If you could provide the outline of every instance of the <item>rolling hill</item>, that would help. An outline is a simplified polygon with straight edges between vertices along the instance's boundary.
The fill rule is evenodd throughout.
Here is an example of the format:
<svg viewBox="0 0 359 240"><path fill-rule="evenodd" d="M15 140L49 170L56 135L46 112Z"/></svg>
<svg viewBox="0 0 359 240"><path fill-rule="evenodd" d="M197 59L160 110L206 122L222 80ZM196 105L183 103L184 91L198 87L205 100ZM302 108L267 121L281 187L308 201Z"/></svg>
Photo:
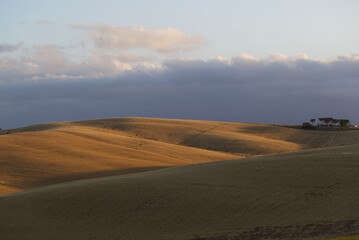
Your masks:
<svg viewBox="0 0 359 240"><path fill-rule="evenodd" d="M0 195L52 184L75 180L152 170L157 168L224 160L271 154L323 147L344 145L359 143L359 131L330 131L326 132L312 131L272 125L180 120L175 120L140 118L117 118L46 124L32 126L19 129L5 130L0 131Z"/></svg>

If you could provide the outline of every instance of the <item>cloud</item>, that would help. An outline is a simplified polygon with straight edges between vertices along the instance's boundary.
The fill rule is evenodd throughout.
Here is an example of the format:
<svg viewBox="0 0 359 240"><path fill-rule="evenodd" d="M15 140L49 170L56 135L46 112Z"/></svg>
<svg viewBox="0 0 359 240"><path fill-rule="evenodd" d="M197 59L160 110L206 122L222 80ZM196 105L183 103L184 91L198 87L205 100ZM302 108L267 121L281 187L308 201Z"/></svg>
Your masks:
<svg viewBox="0 0 359 240"><path fill-rule="evenodd" d="M359 59L357 55L345 56L329 59L312 59L302 53L292 57L278 54L263 58L256 58L245 53L231 59L216 58L207 60L185 59L166 61L160 66L144 64L129 68L120 61L118 68L128 69L113 75L106 73L104 67L108 65L108 72L114 71L111 57L100 55L92 56L92 61L75 65L69 64L69 68L63 72L43 74L41 78L25 79L15 71L0 70L0 106L4 117L2 121L4 126L13 126L15 117L19 124L26 125L30 123L105 117L134 116L199 119L247 122L282 123L298 124L311 118L330 116L339 118L346 117L355 123L359 123L359 114L356 110L359 99ZM40 48L36 64L45 59L52 58L57 50L44 48ZM5 71L8 78L17 79L13 81L2 81ZM45 50L51 53L49 56L40 52ZM34 112L24 111L29 106Z"/></svg>
<svg viewBox="0 0 359 240"><path fill-rule="evenodd" d="M0 44L0 53L7 52L12 52L20 48L23 44L22 41L21 43L13 44Z"/></svg>
<svg viewBox="0 0 359 240"><path fill-rule="evenodd" d="M50 78L64 78L64 75L70 79L79 78L90 78L113 77L118 75L127 70L131 70L132 66L128 63L133 63L137 65L142 65L146 62L146 57L137 56L129 53L109 54L95 50L91 51L88 58L75 61L71 59L71 55L66 52L67 49L54 45L48 45L35 44L31 48L27 49L26 54L19 57L12 57L10 56L0 57L0 82L5 81L22 81L46 79L50 76L53 76Z"/></svg>
<svg viewBox="0 0 359 240"><path fill-rule="evenodd" d="M0 52L11 52L21 47L23 50L16 55L9 54L0 56L0 81L11 81L34 80L45 79L49 77L58 79L66 77L70 79L114 77L123 73L123 72L135 69L152 69L161 67L157 58L160 55L155 53L188 51L201 46L204 42L204 38L198 35L188 35L177 29L169 28L161 30L146 28L139 26L122 27L106 24L95 24L91 25L71 25L72 28L85 30L90 38L90 45L87 41L82 41L78 44L65 47L47 44L35 44L31 46L25 46L21 43L17 44L6 44L0 45ZM42 20L35 23L39 24L51 24L52 22Z"/></svg>
<svg viewBox="0 0 359 240"><path fill-rule="evenodd" d="M35 53L32 57L33 57L32 61L36 64L37 67L41 68L41 71L43 71L51 73L62 73L66 71L69 67L69 64L67 59L64 53L62 52L60 47L52 45L34 45Z"/></svg>
<svg viewBox="0 0 359 240"><path fill-rule="evenodd" d="M179 53L195 49L205 44L205 39L199 35L191 35L174 28L154 29L137 26L124 27L105 24L71 25L72 28L85 31L90 40L86 40L72 48L46 44L36 44L28 47L22 43L12 44L0 44L0 81L0 106L1 112L0 127L5 128L44 122L106 117L135 116L200 119L227 121L275 123L299 123L314 117L332 116L338 118L349 118L354 123L359 123L359 113L356 109L359 101L359 55L341 56L328 59L313 59L303 53L292 57L277 53L264 58L257 58L245 52L231 59L220 57L206 60L196 59L171 59L160 63L156 57L168 57L168 53ZM39 20L38 24L51 24L48 22Z"/></svg>
<svg viewBox="0 0 359 240"><path fill-rule="evenodd" d="M110 50L118 50L120 51L139 48L144 48L156 50L158 52L176 52L189 51L197 48L201 46L206 42L203 36L196 34L190 35L186 34L179 30L174 28L158 29L146 28L140 25L136 26L129 26L125 27L107 24L103 24L83 25L77 24L69 26L78 29L82 29L88 31L90 37L98 48Z"/></svg>

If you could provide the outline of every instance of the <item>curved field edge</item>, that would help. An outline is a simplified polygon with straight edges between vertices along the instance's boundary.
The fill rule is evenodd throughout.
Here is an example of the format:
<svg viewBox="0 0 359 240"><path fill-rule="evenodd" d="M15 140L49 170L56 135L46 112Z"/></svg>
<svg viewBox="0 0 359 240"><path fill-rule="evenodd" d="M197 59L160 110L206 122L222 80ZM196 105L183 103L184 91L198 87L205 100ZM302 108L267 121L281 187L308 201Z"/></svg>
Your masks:
<svg viewBox="0 0 359 240"><path fill-rule="evenodd" d="M359 173L359 145L310 150L259 157L182 166L146 172L66 183L31 190L0 197L0 234L6 235L10 239L24 239L22 234L26 233L26 239L64 239L74 237L78 239L144 239L181 239L229 239L328 239L333 237L359 234L359 205L358 198L359 186L357 180Z"/></svg>
<svg viewBox="0 0 359 240"><path fill-rule="evenodd" d="M107 176L129 172L143 171L147 169L192 164L204 162L219 161L286 152L292 152L304 149L318 148L359 143L359 131L312 131L272 125L205 121L162 119L140 118L112 118L70 122L41 124L12 130L1 130L0 134L0 195L46 185L88 178Z"/></svg>

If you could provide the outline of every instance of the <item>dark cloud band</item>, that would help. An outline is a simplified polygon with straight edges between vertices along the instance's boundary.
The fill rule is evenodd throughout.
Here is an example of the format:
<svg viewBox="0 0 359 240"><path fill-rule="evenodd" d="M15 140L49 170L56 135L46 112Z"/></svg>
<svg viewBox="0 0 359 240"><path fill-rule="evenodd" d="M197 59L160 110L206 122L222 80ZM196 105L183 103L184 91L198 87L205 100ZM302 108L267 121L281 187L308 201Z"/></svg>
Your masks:
<svg viewBox="0 0 359 240"><path fill-rule="evenodd" d="M305 58L271 57L264 59L255 59L244 55L228 61L214 59L206 61L198 60L174 60L165 62L161 68L139 68L124 72L116 77L86 78L45 77L35 80L0 81L0 105L2 109L2 126L14 127L14 119L23 119L15 125L25 125L36 122L57 121L103 117L134 116L181 118L249 122L280 123L300 123L312 117L328 116L349 118L353 122L359 122L359 113L356 108L359 101L359 60L358 56L342 57L331 60L313 60ZM25 107L35 109L32 111L24 111Z"/></svg>

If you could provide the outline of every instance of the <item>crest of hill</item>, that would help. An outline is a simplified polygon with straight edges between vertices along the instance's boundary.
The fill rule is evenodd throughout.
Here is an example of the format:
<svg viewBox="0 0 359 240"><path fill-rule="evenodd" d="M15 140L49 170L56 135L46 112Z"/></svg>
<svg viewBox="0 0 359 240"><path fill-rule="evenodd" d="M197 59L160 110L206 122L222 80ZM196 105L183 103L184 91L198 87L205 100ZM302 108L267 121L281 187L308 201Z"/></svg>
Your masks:
<svg viewBox="0 0 359 240"><path fill-rule="evenodd" d="M4 196L0 198L0 238L13 239L143 239L186 239L190 240L269 239L318 239L359 234L359 204L358 199L359 145L352 145L265 156L183 166L126 175L86 180L56 185Z"/></svg>
<svg viewBox="0 0 359 240"><path fill-rule="evenodd" d="M74 124L112 129L138 136L144 138L182 145L227 152L233 152L248 153L254 155L260 155L297 150L347 145L359 143L359 131L354 130L344 131L312 131L283 125L240 123L190 120L157 119L148 118L115 118L111 119L100 119L72 122ZM261 142L269 145L266 148ZM277 146L284 143L283 148Z"/></svg>
<svg viewBox="0 0 359 240"><path fill-rule="evenodd" d="M271 125L202 121L137 118L117 118L45 124L10 130L1 130L0 135L0 194L4 194L67 181L143 171L166 167L241 158L254 156L296 151L306 149L359 143L359 131L341 131L335 132L311 131Z"/></svg>

